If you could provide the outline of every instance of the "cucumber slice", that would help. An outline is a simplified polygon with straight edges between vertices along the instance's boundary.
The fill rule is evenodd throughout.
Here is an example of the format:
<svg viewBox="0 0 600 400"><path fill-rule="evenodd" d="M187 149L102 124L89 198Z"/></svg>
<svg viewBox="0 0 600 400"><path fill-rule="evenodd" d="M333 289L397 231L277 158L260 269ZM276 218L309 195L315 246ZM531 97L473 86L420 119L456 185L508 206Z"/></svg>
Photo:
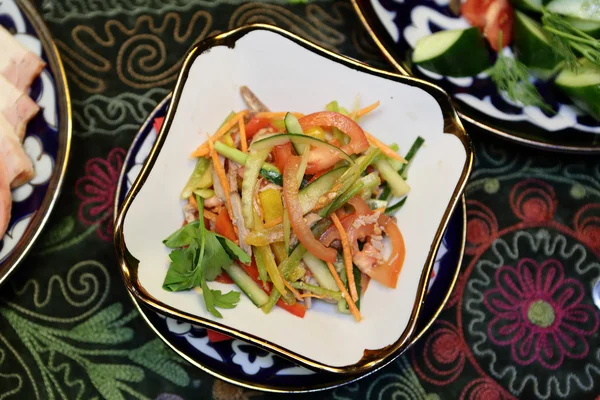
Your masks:
<svg viewBox="0 0 600 400"><path fill-rule="evenodd" d="M547 7L548 11L554 12L563 15L584 20L595 21L600 22L600 5L597 0L553 0L548 3Z"/></svg>
<svg viewBox="0 0 600 400"><path fill-rule="evenodd" d="M596 21L592 21L579 19L575 18L568 18L568 20L575 28L580 30L585 33L597 39L600 38L600 22Z"/></svg>
<svg viewBox="0 0 600 400"><path fill-rule="evenodd" d="M321 287L330 290L334 291L339 292L339 289L325 262L324 262L308 252L304 255L303 260L304 262L313 275L315 279Z"/></svg>
<svg viewBox="0 0 600 400"><path fill-rule="evenodd" d="M223 268L224 269L237 286L244 292L257 307L260 307L268 301L269 297L252 279L242 268L235 264Z"/></svg>
<svg viewBox="0 0 600 400"><path fill-rule="evenodd" d="M288 112L284 118L284 122L287 133L292 134L303 135L304 133L298 120L294 115ZM299 143L292 141L292 143L298 155L303 155L307 145L305 144Z"/></svg>
<svg viewBox="0 0 600 400"><path fill-rule="evenodd" d="M234 148L230 147L217 140L214 144L215 150L224 157L241 165L245 165L249 155ZM263 177L272 183L283 187L283 179L281 174L278 169L274 165L267 163L263 163L260 173Z"/></svg>
<svg viewBox="0 0 600 400"><path fill-rule="evenodd" d="M275 146L284 144L291 141L294 145L302 144L303 145L310 145L321 148L325 148L332 152L336 153L345 160L352 164L355 163L349 155L339 148L321 140L301 134L280 134L278 135L274 135L257 141L252 144L252 148L256 150L269 149L273 148Z"/></svg>
<svg viewBox="0 0 600 400"><path fill-rule="evenodd" d="M557 77L555 82L556 86L562 90L574 103L587 112L596 119L600 121L600 68L585 59L580 60L581 65L576 72L565 68Z"/></svg>
<svg viewBox="0 0 600 400"><path fill-rule="evenodd" d="M541 0L511 0L511 3L516 7L523 10L528 11L532 11L541 12L543 1Z"/></svg>
<svg viewBox="0 0 600 400"><path fill-rule="evenodd" d="M525 65L536 75L543 78L547 78L557 71L557 68L562 61L562 58L556 54L553 50L549 35L543 29L540 23L521 12L515 11L515 19L513 44L519 61Z"/></svg>
<svg viewBox="0 0 600 400"><path fill-rule="evenodd" d="M484 40L478 28L473 27L463 30L449 30L441 31L419 39L414 50L412 59L413 63L433 72L448 76L456 77L473 76L491 66L490 56Z"/></svg>
<svg viewBox="0 0 600 400"><path fill-rule="evenodd" d="M324 195L330 191L339 178L347 169L346 167L341 167L324 174L308 185L299 192L299 200L304 214L306 214L315 207L320 197Z"/></svg>

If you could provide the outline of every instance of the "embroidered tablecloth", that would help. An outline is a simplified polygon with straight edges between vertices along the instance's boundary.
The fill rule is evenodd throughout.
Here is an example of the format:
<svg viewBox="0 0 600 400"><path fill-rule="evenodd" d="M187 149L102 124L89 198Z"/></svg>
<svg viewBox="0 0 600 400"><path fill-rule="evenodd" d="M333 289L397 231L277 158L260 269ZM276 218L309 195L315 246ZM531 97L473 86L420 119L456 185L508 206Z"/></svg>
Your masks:
<svg viewBox="0 0 600 400"><path fill-rule="evenodd" d="M28 258L0 292L0 399L240 399L284 396L266 395L226 384L192 367L172 352L157 338L135 310L122 284L111 243L112 213L116 183L128 146L147 115L173 87L182 56L190 45L204 37L252 22L274 23L331 49L381 67L388 68L354 14L350 3L343 1L244 3L232 0L45 0L36 2L52 33L66 68L72 96L74 132L72 156L62 196L45 231ZM427 334L406 354L382 370L358 382L334 390L299 397L337 399L472 399L600 399L600 314L592 303L591 288L600 275L600 167L598 158L545 153L509 144L468 127L476 144L477 160L468 188L468 243L460 279L446 308Z"/></svg>

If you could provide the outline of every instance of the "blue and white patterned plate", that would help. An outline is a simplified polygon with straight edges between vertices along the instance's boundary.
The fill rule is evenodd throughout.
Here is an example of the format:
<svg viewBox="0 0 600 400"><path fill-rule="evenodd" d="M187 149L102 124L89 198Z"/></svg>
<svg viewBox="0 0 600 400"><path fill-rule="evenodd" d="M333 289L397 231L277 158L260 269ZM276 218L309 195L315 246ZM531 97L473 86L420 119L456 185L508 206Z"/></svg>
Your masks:
<svg viewBox="0 0 600 400"><path fill-rule="evenodd" d="M446 77L427 71L419 67L413 68L410 62L412 51L418 39L441 30L466 28L470 26L464 18L453 14L449 7L449 0L353 0L355 8L372 37L386 57L400 72L427 80L441 87L453 97L455 106L462 118L488 131L517 142L543 148L563 151L596 153L600 152L600 123L573 106L568 99L550 83L536 81L536 86L548 104L554 109L555 113L544 112L537 107L522 107L509 100L498 92L494 84L486 74L482 73L474 77L456 78Z"/></svg>
<svg viewBox="0 0 600 400"><path fill-rule="evenodd" d="M40 111L28 124L24 141L24 149L34 163L35 175L31 181L12 192L13 206L7 232L0 239L0 284L4 281L24 257L43 228L58 197L66 170L70 146L71 132L70 104L65 74L57 52L48 30L32 5L26 0L0 0L0 25L8 30L28 49L41 57L48 64L31 86L30 97L40 106Z"/></svg>
<svg viewBox="0 0 600 400"><path fill-rule="evenodd" d="M345 384L362 378L367 375L348 376L312 371L239 340L227 341L216 343L209 342L205 328L198 327L164 316L146 308L132 298L145 320L163 341L189 362L214 376L232 383L259 390L290 393L322 390ZM450 221L437 254L432 277L422 316L418 321L415 341L421 336L437 316L443 307L451 292L458 275L464 247L466 231L466 214L465 203L463 198L462 207L458 207ZM165 116L171 99L170 94L154 109L134 139L126 157L116 190L115 218L119 209L148 156L157 137L157 132L153 125L154 120Z"/></svg>

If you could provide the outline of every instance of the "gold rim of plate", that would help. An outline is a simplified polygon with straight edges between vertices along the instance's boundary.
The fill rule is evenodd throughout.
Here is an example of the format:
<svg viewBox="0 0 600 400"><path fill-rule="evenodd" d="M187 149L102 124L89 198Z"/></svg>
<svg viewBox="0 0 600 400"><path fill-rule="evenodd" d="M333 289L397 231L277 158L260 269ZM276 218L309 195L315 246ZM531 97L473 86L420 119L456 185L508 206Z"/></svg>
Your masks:
<svg viewBox="0 0 600 400"><path fill-rule="evenodd" d="M173 99L155 143L140 173L120 208L115 224L114 241L118 261L126 288L143 304L162 314L213 330L248 342L308 368L337 374L352 375L366 374L387 365L411 344L411 340L415 335L416 322L421 312L436 254L451 216L460 200L472 168L474 157L473 145L452 105L451 98L437 86L419 79L377 69L352 59L334 53L282 29L274 26L263 24L252 24L207 39L193 46L185 56L173 95ZM330 366L304 356L240 330L178 310L156 299L142 287L138 278L138 263L126 247L123 232L123 223L129 207L146 180L162 148L171 124L190 68L194 60L204 52L216 46L227 46L233 49L237 40L256 30L268 31L284 37L312 52L341 64L369 74L420 88L432 96L440 106L444 120L444 132L456 136L464 146L466 158L461 175L434 238L433 243L424 266L410 318L406 328L396 342L381 349L367 349L359 362L343 367Z"/></svg>

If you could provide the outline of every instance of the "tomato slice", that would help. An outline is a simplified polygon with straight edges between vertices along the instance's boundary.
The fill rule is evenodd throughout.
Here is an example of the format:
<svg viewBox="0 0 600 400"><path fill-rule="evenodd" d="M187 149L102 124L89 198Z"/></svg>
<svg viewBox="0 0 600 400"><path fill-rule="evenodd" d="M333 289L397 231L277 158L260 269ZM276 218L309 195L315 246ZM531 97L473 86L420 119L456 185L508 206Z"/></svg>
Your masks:
<svg viewBox="0 0 600 400"><path fill-rule="evenodd" d="M222 208L218 214L215 223L215 232L235 242L237 241L237 236L234 227L226 209Z"/></svg>
<svg viewBox="0 0 600 400"><path fill-rule="evenodd" d="M483 28L483 32L492 48L497 52L509 44L512 39L512 34L514 17L512 5L506 0L495 0L487 9L485 15L485 27ZM502 44L500 49L500 32L502 32Z"/></svg>
<svg viewBox="0 0 600 400"><path fill-rule="evenodd" d="M306 308L304 305L297 302L293 305L289 305L284 302L280 299L276 304L283 309L298 317L303 318L304 318L306 312Z"/></svg>
<svg viewBox="0 0 600 400"><path fill-rule="evenodd" d="M313 127L334 127L340 130L350 138L350 142L340 148L348 154L356 154L369 149L369 143L365 134L361 127L354 121L350 118L340 113L334 112L317 112L298 119L303 131ZM309 162L306 171L307 174L314 174L330 167L340 160L339 156L324 148L313 149L309 155Z"/></svg>
<svg viewBox="0 0 600 400"><path fill-rule="evenodd" d="M290 157L293 156L292 151L293 148L291 143L287 141L287 143L274 147L272 151L273 157L273 162L279 171L283 172Z"/></svg>
<svg viewBox="0 0 600 400"><path fill-rule="evenodd" d="M393 220L384 214L379 217L378 223L392 242L392 251L388 259L378 263L375 267L361 272L365 273L371 278L387 287L396 288L398 277L405 259L405 246L402 234Z"/></svg>
<svg viewBox="0 0 600 400"><path fill-rule="evenodd" d="M207 329L207 335L210 342L215 343L225 341L233 339L232 338L224 334L214 331Z"/></svg>
<svg viewBox="0 0 600 400"><path fill-rule="evenodd" d="M299 183L296 175L300 164L301 158L297 156L291 156L284 170L283 179L283 190L285 203L292 227L299 240L311 254L322 260L330 262L335 262L337 253L335 249L326 247L315 238L303 215L303 211L298 197L299 187Z"/></svg>
<svg viewBox="0 0 600 400"><path fill-rule="evenodd" d="M266 118L262 118L252 117L245 126L246 135L247 139L250 139L257 133L262 129L266 128L271 126L270 119Z"/></svg>
<svg viewBox="0 0 600 400"><path fill-rule="evenodd" d="M512 7L508 0L468 0L461 5L461 13L472 26L480 28L482 30L490 45L496 52L499 51L499 35L502 31L502 48L506 46L511 42L514 16Z"/></svg>
<svg viewBox="0 0 600 400"><path fill-rule="evenodd" d="M468 0L461 4L461 15L471 24L469 25L483 29L485 26L485 13L490 4L491 4L492 0Z"/></svg>

